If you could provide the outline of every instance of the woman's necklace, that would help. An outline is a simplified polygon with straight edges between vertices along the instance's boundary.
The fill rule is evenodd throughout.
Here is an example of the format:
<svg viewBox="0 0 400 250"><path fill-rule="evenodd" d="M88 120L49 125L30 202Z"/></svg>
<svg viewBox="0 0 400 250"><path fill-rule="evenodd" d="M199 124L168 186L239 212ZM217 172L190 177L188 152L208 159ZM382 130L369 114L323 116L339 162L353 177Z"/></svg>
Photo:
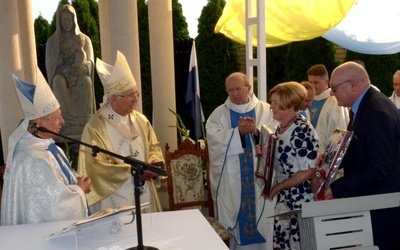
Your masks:
<svg viewBox="0 0 400 250"><path fill-rule="evenodd" d="M293 123L294 119L299 115L297 114L287 122L286 125L282 125L282 122L281 125L280 129L286 129L291 123L292 121Z"/></svg>

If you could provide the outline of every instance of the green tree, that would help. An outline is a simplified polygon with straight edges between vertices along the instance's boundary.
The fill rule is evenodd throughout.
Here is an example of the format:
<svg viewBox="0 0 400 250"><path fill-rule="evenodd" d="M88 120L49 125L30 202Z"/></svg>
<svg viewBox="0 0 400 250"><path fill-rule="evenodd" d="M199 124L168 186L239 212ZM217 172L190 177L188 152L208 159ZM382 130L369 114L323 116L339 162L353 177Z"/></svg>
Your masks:
<svg viewBox="0 0 400 250"><path fill-rule="evenodd" d="M48 21L41 15L40 15L35 19L34 23L35 39L37 45L45 45L49 36L49 29L50 25Z"/></svg>
<svg viewBox="0 0 400 250"><path fill-rule="evenodd" d="M76 12L78 20L80 31L89 36L92 42L94 53L97 57L101 55L100 46L100 39L98 18L98 6L97 1L93 0L74 0L71 5L73 6Z"/></svg>
<svg viewBox="0 0 400 250"><path fill-rule="evenodd" d="M50 26L49 22L40 15L35 19L34 23L35 39L36 44L37 64L39 68L44 75L48 75L47 74L45 63L45 48L47 40L48 39L50 35L49 30L50 30Z"/></svg>
<svg viewBox="0 0 400 250"><path fill-rule="evenodd" d="M293 42L289 45L285 60L285 74L284 81L300 81L307 80L307 69L316 64L324 64L330 74L337 65L338 64L335 60L335 55L336 51L333 43L321 37L299 42Z"/></svg>
<svg viewBox="0 0 400 250"><path fill-rule="evenodd" d="M355 60L360 60L364 62L365 66L370 78L372 84L378 87L384 95L391 96L393 89L393 75L400 67L400 59L399 54L385 55L372 55L362 54L348 50L346 53L346 61Z"/></svg>
<svg viewBox="0 0 400 250"><path fill-rule="evenodd" d="M199 73L199 78L201 93L201 100L205 117L207 118L216 107L222 104L226 100L227 96L224 83L226 77L230 74L239 70L239 61L238 52L239 44L227 38L222 34L214 34L214 28L220 17L225 4L225 0L209 0L206 6L202 10L199 20L198 27L198 35L196 38L196 44Z"/></svg>
<svg viewBox="0 0 400 250"><path fill-rule="evenodd" d="M285 59L290 45L283 45L276 47L268 48L266 53L267 67L267 93L276 85L285 81L286 77L285 76L286 65L285 64Z"/></svg>
<svg viewBox="0 0 400 250"><path fill-rule="evenodd" d="M277 84L288 81L299 81L307 80L307 76L306 72L310 66L321 63L325 65L330 73L337 65L335 61L335 54L336 52L334 44L320 37L315 39L297 42L293 42L285 45L269 48L267 48L267 92Z"/></svg>
<svg viewBox="0 0 400 250"><path fill-rule="evenodd" d="M152 115L152 97L151 74L150 51L149 30L148 9L147 0L138 0L137 2L138 24L140 59L141 82L142 86L142 102L143 112L147 118L151 121Z"/></svg>
<svg viewBox="0 0 400 250"><path fill-rule="evenodd" d="M188 23L187 25L186 19L183 14L182 5L177 1L179 0L172 0L172 4L173 32L173 37L176 38L189 38Z"/></svg>

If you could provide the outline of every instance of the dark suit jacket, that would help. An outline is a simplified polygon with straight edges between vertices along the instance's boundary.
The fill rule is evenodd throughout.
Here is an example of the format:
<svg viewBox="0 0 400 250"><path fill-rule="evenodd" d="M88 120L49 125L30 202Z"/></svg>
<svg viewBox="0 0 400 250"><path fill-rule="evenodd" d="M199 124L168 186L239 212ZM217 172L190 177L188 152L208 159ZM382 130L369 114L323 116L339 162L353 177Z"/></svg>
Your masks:
<svg viewBox="0 0 400 250"><path fill-rule="evenodd" d="M400 114L391 100L387 97L373 88L369 88L361 102L354 121L353 126L354 135L341 165L344 169L344 176L331 184L332 193L334 198L338 198L371 195L395 192L400 192ZM371 212L371 217L373 228L374 238L374 242L381 249L400 249L400 208L392 209L376 210ZM391 229L384 230L386 226Z"/></svg>

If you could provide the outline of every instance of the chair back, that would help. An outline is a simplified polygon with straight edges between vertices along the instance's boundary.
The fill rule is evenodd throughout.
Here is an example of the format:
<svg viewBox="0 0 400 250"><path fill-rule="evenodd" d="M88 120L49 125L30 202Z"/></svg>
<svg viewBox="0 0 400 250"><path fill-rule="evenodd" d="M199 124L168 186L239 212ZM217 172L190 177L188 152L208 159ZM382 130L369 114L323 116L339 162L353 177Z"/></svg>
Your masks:
<svg viewBox="0 0 400 250"><path fill-rule="evenodd" d="M168 175L167 184L168 182L169 207L171 211L175 210L179 210L183 208L198 207L207 208L209 216L214 217L214 212L209 183L209 159L207 147L203 149L198 148L191 140L185 139L180 144L177 150L170 152L168 142L165 147L165 158Z"/></svg>

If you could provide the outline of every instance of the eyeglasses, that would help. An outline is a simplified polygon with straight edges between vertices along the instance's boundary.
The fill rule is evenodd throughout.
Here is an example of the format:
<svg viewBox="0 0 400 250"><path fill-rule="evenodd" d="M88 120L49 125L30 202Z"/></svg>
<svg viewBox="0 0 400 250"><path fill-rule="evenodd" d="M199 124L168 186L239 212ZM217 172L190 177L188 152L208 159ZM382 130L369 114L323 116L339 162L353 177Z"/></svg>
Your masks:
<svg viewBox="0 0 400 250"><path fill-rule="evenodd" d="M133 100L135 98L139 98L140 96L140 92L136 92L128 95L115 95L120 98L125 98Z"/></svg>
<svg viewBox="0 0 400 250"><path fill-rule="evenodd" d="M337 89L336 91L337 87L338 87L346 83L352 81L350 80L351 79L347 80L338 84L337 84L333 86L330 84L330 86L329 86L334 94L335 92L336 94Z"/></svg>
<svg viewBox="0 0 400 250"><path fill-rule="evenodd" d="M232 93L236 91L237 92L242 90L243 89L247 88L249 85L245 85L243 86L242 86L234 88L229 89L225 90L229 93Z"/></svg>

